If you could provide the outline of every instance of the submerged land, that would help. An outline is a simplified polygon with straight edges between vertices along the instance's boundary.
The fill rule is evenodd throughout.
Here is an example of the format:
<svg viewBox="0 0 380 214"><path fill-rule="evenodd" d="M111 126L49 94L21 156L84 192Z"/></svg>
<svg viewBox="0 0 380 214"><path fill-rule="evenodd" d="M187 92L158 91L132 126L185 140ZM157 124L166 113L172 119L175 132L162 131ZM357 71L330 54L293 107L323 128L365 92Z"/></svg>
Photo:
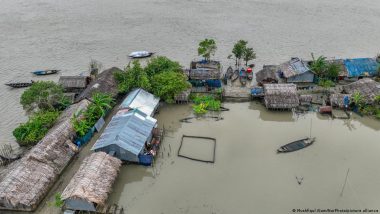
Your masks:
<svg viewBox="0 0 380 214"><path fill-rule="evenodd" d="M210 119L196 119L187 124L179 121L184 118L194 116L191 104L174 105L164 104L156 116L159 126L168 130L153 167L130 165L122 166L107 203L123 206L128 213L290 213L292 209L307 208L370 209L380 209L380 194L376 190L380 183L380 173L377 169L380 131L380 122L371 117L362 117L353 113L349 119L336 119L316 113L316 109L302 113L289 111L285 112L268 111L262 103L251 101L242 103L222 103L229 111L213 114L224 119L217 121ZM380 21L380 3L373 1L343 1L339 2L323 1L313 2L298 0L240 2L216 1L187 1L183 2L153 1L73 2L24 2L4 1L3 19L0 23L1 34L0 73L5 81L30 78L29 71L41 66L52 67L62 67L64 75L75 75L86 69L89 57L99 59L106 68L113 66L124 67L127 63L126 54L132 51L143 49L151 50L180 62L186 68L191 60L197 58L196 44L206 37L215 38L218 42L218 49L214 58L220 61L225 69L235 63L226 58L237 39L244 39L254 46L257 55L255 73L261 69L262 65L279 64L295 56L310 60L310 53L339 59L375 56L379 49L378 37L380 30L377 25ZM2 143L11 143L14 148L18 147L11 133L18 124L27 121L18 99L23 90L9 90L1 83L0 97L8 102L0 102L0 128ZM176 157L182 135L199 135L213 137L217 140L215 164L203 163ZM55 199L56 192L62 192L77 171L84 158L93 153L90 149L102 133L97 133L81 150L64 170L34 213L61 213L59 209L47 204ZM279 146L309 135L309 129L317 139L314 145L297 153L280 155L275 152ZM207 158L208 153L203 153L196 147L190 147L187 152ZM56 76L39 79L57 81ZM115 110L108 117L106 121L110 120Z"/></svg>

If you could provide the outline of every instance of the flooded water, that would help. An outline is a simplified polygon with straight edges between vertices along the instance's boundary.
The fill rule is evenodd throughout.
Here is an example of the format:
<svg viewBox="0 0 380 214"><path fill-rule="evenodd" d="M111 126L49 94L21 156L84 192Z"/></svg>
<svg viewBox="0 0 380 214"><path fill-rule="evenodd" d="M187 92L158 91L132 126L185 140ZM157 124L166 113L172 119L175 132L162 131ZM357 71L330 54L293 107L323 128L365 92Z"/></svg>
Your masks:
<svg viewBox="0 0 380 214"><path fill-rule="evenodd" d="M221 114L224 120L216 121L207 119L195 120L190 123L180 123L179 119L191 116L191 106L169 106L161 109L158 118L161 127L165 127L167 131L160 154L154 168L147 168L140 166L123 166L115 184L109 201L123 205L129 214L148 213L163 213L168 214L191 213L291 213L292 209L308 208L313 209L366 209L380 209L380 194L377 188L380 184L379 154L380 122L366 118L357 118L354 114L351 120L333 120L315 113L298 116L288 112L268 112L262 105L253 103L228 103L223 105L231 110ZM200 162L178 157L177 153L182 135L192 135L216 138L216 152L214 164ZM316 142L309 147L293 153L277 154L276 150L282 145L309 135L311 125L311 136L316 137ZM206 155L198 148L189 146L186 154L195 155ZM345 179L349 169L347 181Z"/></svg>
<svg viewBox="0 0 380 214"><path fill-rule="evenodd" d="M16 146L11 132L20 123L27 119L18 101L23 89L9 89L3 84L11 80L58 80L58 75L40 78L33 77L30 72L37 69L53 68L62 70L61 75L75 75L87 70L87 65L91 58L101 61L105 67L118 66L122 67L128 63L127 54L132 51L144 49L156 52L161 55L165 55L181 62L184 66L188 66L190 60L197 57L196 50L198 42L206 37L216 38L218 49L215 57L223 62L225 67L232 63L226 59L230 52L234 42L240 39L246 39L255 49L258 57L255 63L260 67L264 64L280 63L292 56L309 57L311 52L332 57L359 57L374 56L379 52L380 18L380 1L366 0L346 0L338 1L322 0L318 1L298 0L241 0L237 1L197 0L172 1L166 0L115 0L111 1L93 0L36 0L32 1L20 0L0 0L0 98L0 143L11 143Z"/></svg>

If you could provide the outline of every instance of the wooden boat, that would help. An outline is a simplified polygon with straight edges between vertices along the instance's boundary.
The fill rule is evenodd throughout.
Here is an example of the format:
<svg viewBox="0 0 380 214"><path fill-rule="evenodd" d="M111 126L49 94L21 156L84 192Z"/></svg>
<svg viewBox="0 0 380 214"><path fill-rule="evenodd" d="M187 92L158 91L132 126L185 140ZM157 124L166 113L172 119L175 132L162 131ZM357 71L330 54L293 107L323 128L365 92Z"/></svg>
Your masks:
<svg viewBox="0 0 380 214"><path fill-rule="evenodd" d="M36 75L49 75L58 73L60 70L39 70L31 72Z"/></svg>
<svg viewBox="0 0 380 214"><path fill-rule="evenodd" d="M247 68L247 78L248 80L252 80L253 78L253 73L252 68L248 67L250 68Z"/></svg>
<svg viewBox="0 0 380 214"><path fill-rule="evenodd" d="M232 76L231 75L231 80L232 82L239 78L239 70L235 70Z"/></svg>
<svg viewBox="0 0 380 214"><path fill-rule="evenodd" d="M5 83L5 85L15 88L20 88L27 87L31 86L34 82L35 81L32 81L28 82L11 82Z"/></svg>
<svg viewBox="0 0 380 214"><path fill-rule="evenodd" d="M225 74L227 79L231 79L231 77L232 77L234 72L233 71L232 67L230 66L229 66L226 72L226 74Z"/></svg>
<svg viewBox="0 0 380 214"><path fill-rule="evenodd" d="M279 153L284 153L296 151L307 147L313 144L315 140L315 138L303 138L305 139L298 140L285 145L280 147L277 151Z"/></svg>
<svg viewBox="0 0 380 214"><path fill-rule="evenodd" d="M143 58L152 56L154 54L153 52L143 51L134 51L136 52L131 52L129 55L129 57L134 58Z"/></svg>
<svg viewBox="0 0 380 214"><path fill-rule="evenodd" d="M242 69L241 69L239 73L239 79L241 84L245 86L247 82L247 74L246 70Z"/></svg>

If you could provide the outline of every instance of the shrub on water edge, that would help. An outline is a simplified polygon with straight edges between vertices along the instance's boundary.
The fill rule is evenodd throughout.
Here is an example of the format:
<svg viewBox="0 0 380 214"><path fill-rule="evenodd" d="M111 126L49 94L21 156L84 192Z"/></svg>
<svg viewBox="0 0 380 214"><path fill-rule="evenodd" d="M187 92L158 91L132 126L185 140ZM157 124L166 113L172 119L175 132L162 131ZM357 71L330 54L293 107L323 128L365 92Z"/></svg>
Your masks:
<svg viewBox="0 0 380 214"><path fill-rule="evenodd" d="M60 113L59 111L41 111L31 116L27 122L18 126L13 132L13 134L17 141L21 146L24 146L33 145L39 142L46 134L49 130L54 124Z"/></svg>
<svg viewBox="0 0 380 214"><path fill-rule="evenodd" d="M132 67L128 66L127 67L125 71L113 73L118 86L118 89L119 93L126 93L130 91L131 89L136 88L142 88L148 91L151 89L151 85L148 76L145 71L141 66L140 62L136 60L132 62Z"/></svg>
<svg viewBox="0 0 380 214"><path fill-rule="evenodd" d="M196 96L192 99L194 103L193 108L194 112L197 114L202 114L207 113L207 110L215 111L219 111L221 107L221 103L220 101L215 99L213 96L207 95L202 95L200 96Z"/></svg>
<svg viewBox="0 0 380 214"><path fill-rule="evenodd" d="M168 72L164 72L154 75L154 76L152 80L152 91L155 96L159 97L168 103L173 103L174 101L174 97L184 91L190 87L190 83L188 83L184 74L182 73L177 72L173 71L166 71Z"/></svg>
<svg viewBox="0 0 380 214"><path fill-rule="evenodd" d="M158 57L153 57L147 64L147 65L144 69L149 78L153 78L154 75L163 72L169 71L180 72L182 71L182 67L178 62L170 60L170 59L164 56L156 56Z"/></svg>
<svg viewBox="0 0 380 214"><path fill-rule="evenodd" d="M55 109L62 109L66 107L69 103L68 99L64 96L63 87L51 81L39 81L34 83L31 87L24 91L20 98L20 102L24 109L29 112L42 110L45 111L51 111Z"/></svg>

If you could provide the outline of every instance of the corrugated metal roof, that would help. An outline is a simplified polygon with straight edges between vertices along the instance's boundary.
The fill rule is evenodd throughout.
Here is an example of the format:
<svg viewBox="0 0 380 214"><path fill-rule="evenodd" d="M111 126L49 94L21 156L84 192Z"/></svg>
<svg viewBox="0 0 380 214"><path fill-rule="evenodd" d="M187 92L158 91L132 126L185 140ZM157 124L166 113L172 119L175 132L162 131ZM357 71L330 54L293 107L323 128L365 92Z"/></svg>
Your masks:
<svg viewBox="0 0 380 214"><path fill-rule="evenodd" d="M121 110L114 116L106 128L101 136L96 142L92 149L94 150L108 146L114 144L134 154L138 155L143 148L157 122L157 120L148 116L142 112L138 110L129 111L125 111Z"/></svg>
<svg viewBox="0 0 380 214"><path fill-rule="evenodd" d="M292 58L291 60L280 65L281 69L281 70L286 78L292 77L293 76L302 74L306 72L310 71L310 70L306 62L303 61L299 58Z"/></svg>
<svg viewBox="0 0 380 214"><path fill-rule="evenodd" d="M138 88L129 93L122 103L119 108L121 109L128 108L133 109L137 109L146 114L147 115L151 116L153 115L155 110L159 103L159 98L156 97L152 94L140 88Z"/></svg>
<svg viewBox="0 0 380 214"><path fill-rule="evenodd" d="M377 74L377 69L379 65L378 64L375 59L369 58L357 58L355 59L348 59L344 60L344 64L346 68L348 73L348 77L371 76L373 76Z"/></svg>

